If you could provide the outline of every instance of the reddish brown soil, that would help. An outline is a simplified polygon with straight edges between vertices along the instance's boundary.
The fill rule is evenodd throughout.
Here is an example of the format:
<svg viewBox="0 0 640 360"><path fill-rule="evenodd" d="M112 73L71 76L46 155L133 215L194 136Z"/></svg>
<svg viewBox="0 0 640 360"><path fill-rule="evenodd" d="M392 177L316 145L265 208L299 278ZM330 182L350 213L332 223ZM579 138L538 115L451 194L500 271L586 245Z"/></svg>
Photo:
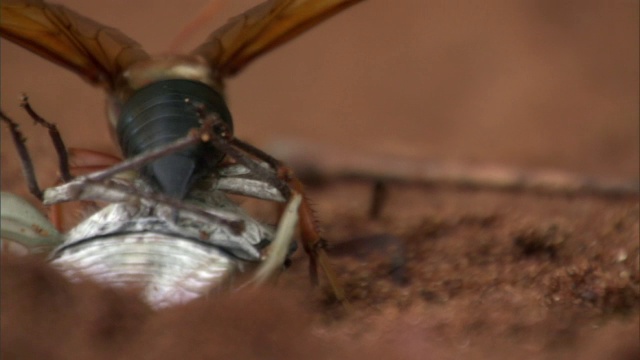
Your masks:
<svg viewBox="0 0 640 360"><path fill-rule="evenodd" d="M313 289L307 281L305 256L296 254L293 265L273 288L229 294L154 313L133 296L87 284L71 285L40 261L29 258L2 257L1 356L14 359L125 358L309 358L634 359L640 357L640 212L637 194L616 197L584 193L571 194L401 183L387 183L387 200L377 221L368 218L372 181L309 177L309 190L331 248L331 258L350 300L349 311L334 303L326 287ZM384 173L400 158L422 164L502 165L531 172L546 168L637 183L639 158L638 3L634 1L493 1L475 5L443 1L404 0L401 6L369 0L252 65L236 79L230 80L228 91L238 135L296 163L309 147L320 150L304 164L340 164L348 154ZM59 125L68 145L117 153L104 121L102 95L71 74L2 41L2 108L21 122L43 183L52 184L56 167L45 131L32 127L16 106L17 93L27 90L36 109ZM201 0L152 2L111 1L102 3L69 0L63 2L93 18L119 28L157 52L165 48L173 34L205 3ZM26 194L14 151L3 128L2 137L2 190ZM251 1L233 1L223 18L245 9Z"/></svg>

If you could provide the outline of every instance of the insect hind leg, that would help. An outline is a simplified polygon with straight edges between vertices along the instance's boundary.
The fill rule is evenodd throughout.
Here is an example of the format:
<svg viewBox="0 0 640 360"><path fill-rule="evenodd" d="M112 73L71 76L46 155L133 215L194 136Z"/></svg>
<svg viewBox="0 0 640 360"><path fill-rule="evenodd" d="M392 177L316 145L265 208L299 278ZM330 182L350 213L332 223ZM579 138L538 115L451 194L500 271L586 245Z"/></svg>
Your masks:
<svg viewBox="0 0 640 360"><path fill-rule="evenodd" d="M322 269L338 301L346 303L346 297L330 264L325 250L326 242L320 235L315 215L308 200L305 196L303 185L294 174L292 169L263 151L251 145L236 138L219 136L209 139L212 145L249 169L251 173L278 190L285 200L289 201L295 195L301 196L301 203L298 210L299 216L299 228L303 246L309 257L309 274L313 285L318 285L318 266ZM265 168L255 158L268 164L271 168Z"/></svg>

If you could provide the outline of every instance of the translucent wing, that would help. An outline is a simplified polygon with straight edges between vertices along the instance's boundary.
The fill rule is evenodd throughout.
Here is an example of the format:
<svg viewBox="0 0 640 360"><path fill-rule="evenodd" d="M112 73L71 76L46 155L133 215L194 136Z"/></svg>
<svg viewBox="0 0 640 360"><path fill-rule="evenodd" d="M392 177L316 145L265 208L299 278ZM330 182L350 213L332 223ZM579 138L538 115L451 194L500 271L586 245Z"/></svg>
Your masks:
<svg viewBox="0 0 640 360"><path fill-rule="evenodd" d="M5 38L43 57L75 72L91 83L112 90L117 76L132 63L149 57L139 44L119 31L105 26L80 15L60 5L48 4L41 0L2 0L0 11L0 35Z"/></svg>
<svg viewBox="0 0 640 360"><path fill-rule="evenodd" d="M204 43L192 52L196 55L201 55L210 62L211 66L219 71L219 77L225 77L235 74L255 58L286 42L324 20L352 5L363 0L269 0L232 19L224 26L212 33Z"/></svg>
<svg viewBox="0 0 640 360"><path fill-rule="evenodd" d="M59 245L64 241L63 237L47 219L35 208L24 199L14 194L5 192L0 192L0 204L1 208L0 212L1 218L0 234L3 241L7 240L19 244L28 249L30 253L37 252L46 252Z"/></svg>

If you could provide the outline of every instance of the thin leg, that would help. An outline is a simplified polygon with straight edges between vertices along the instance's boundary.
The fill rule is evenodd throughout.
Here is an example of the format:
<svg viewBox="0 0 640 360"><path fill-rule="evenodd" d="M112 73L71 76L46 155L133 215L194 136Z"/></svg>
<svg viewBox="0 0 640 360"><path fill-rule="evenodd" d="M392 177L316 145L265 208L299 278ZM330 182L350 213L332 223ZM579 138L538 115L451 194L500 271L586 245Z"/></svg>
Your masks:
<svg viewBox="0 0 640 360"><path fill-rule="evenodd" d="M61 177L64 182L70 181L74 177L70 174L68 156L67 150L61 137L56 125L47 121L36 113L30 105L27 96L23 95L20 106L24 108L31 118L38 124L45 127L49 130L49 135L55 147L59 162L59 166Z"/></svg>
<svg viewBox="0 0 640 360"><path fill-rule="evenodd" d="M8 125L20 157L25 178L29 191L41 201L43 200L43 191L38 185L32 160L25 143L26 141L23 135L18 129L18 125L3 113L2 118ZM68 155L64 143L56 126L40 117L30 106L26 97L23 97L23 101L21 105L38 124L48 128L50 137L56 149L58 156L61 174L62 182L69 182L72 178L68 162ZM49 212L49 220L58 231L63 231L69 221L68 211L64 210L61 204L55 204L50 207ZM58 184L61 182L59 179Z"/></svg>
<svg viewBox="0 0 640 360"><path fill-rule="evenodd" d="M201 128L190 131L188 135L160 148L148 151L121 162L107 169L79 177L70 182L58 187L47 189L44 200L45 205L50 205L62 202L84 200L96 200L110 202L117 202L127 199L131 201L135 199L150 201L168 206L174 209L182 211L188 211L206 221L217 223L227 226L236 233L243 231L244 223L235 219L229 219L228 214L223 211L217 212L213 209L204 210L198 206L181 201L159 193L149 193L141 194L128 187L118 184L104 182L115 175L126 170L138 169L146 164L163 156L184 149L200 142L207 141L216 136L212 128L212 122L205 119Z"/></svg>
<svg viewBox="0 0 640 360"><path fill-rule="evenodd" d="M281 193L284 198L288 201L292 197L291 187L279 171L282 164L264 152L260 151L261 156L263 154L267 156L269 160L266 160L247 151L242 148L235 146L238 140L234 138L231 141L215 136L210 139L210 143L219 150L223 152L250 170L252 174L258 177L262 180L269 183ZM257 158L264 161L272 167L275 172L265 168L247 155L252 155ZM268 161L273 159L274 162Z"/></svg>
<svg viewBox="0 0 640 360"><path fill-rule="evenodd" d="M4 112L0 111L0 116L3 121L8 124L10 132L19 155L22 166L23 173L30 193L40 200L43 201L43 193L38 184L31 158L25 144L26 140L23 135L19 130L19 125L5 115Z"/></svg>
<svg viewBox="0 0 640 360"><path fill-rule="evenodd" d="M268 163L275 169L283 165L283 163L260 149L252 145L237 138L232 138L232 144L247 153L251 154L260 159Z"/></svg>
<svg viewBox="0 0 640 360"><path fill-rule="evenodd" d="M91 173L103 170L122 161L120 158L104 153L86 149L67 148L70 165L69 169L72 176L77 176ZM49 207L49 220L55 226L58 231L64 232L77 223L77 216L74 215L81 212L77 204L54 204ZM90 207L97 208L97 204L93 201L83 201L82 209L88 210ZM59 180L54 186L58 186L65 182Z"/></svg>
<svg viewBox="0 0 640 360"><path fill-rule="evenodd" d="M281 191L282 195L289 201L293 194L298 194L303 197L299 208L300 230L303 246L310 259L309 274L313 284L318 284L317 266L319 265L327 277L337 299L343 303L347 299L329 263L325 249L326 241L319 236L318 224L310 204L305 195L303 185L295 176L292 170L276 159L259 149L234 137L229 143L216 139L212 139L212 143L240 163L260 175L265 174L265 180ZM274 169L275 173L269 172L244 154L248 154L267 163Z"/></svg>
<svg viewBox="0 0 640 360"><path fill-rule="evenodd" d="M23 95L22 100L20 105L36 123L48 129L48 132L57 154L59 163L60 179L57 184L69 182L73 179L69 162L69 154L60 133L55 124L46 120L35 111L30 104L27 96ZM69 205L66 210L62 204L55 204L50 207L49 214L49 219L58 231L63 231L67 226L69 222ZM75 167L74 170L78 170L87 171L87 168Z"/></svg>
<svg viewBox="0 0 640 360"><path fill-rule="evenodd" d="M96 182L102 181L124 171L139 168L152 161L160 158L164 156L187 148L203 141L208 141L212 135L211 130L205 123L200 129L195 129L184 137L179 139L174 142L162 147L145 152L121 162L107 169L89 174L84 176L85 180Z"/></svg>
<svg viewBox="0 0 640 360"><path fill-rule="evenodd" d="M302 195L302 202L299 209L300 223L300 231L304 249L309 254L310 262L309 273L314 284L318 284L317 265L321 267L327 278L338 301L346 303L346 297L337 277L330 264L328 256L325 250L326 246L326 241L320 235L317 219L305 194L302 183L294 176L292 170L282 165L277 173L287 173L287 182L292 188L294 193Z"/></svg>

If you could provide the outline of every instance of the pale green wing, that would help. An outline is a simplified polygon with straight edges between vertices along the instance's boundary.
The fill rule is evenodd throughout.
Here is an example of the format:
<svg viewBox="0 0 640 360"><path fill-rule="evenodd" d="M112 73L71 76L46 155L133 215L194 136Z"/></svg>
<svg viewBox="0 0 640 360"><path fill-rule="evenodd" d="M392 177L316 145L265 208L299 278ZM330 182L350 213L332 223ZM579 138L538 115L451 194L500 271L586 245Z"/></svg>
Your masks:
<svg viewBox="0 0 640 360"><path fill-rule="evenodd" d="M7 240L21 245L28 249L29 253L47 252L59 245L63 242L63 237L47 219L34 207L22 198L14 194L6 192L0 192L0 216L1 220L0 229L1 237L3 242Z"/></svg>

